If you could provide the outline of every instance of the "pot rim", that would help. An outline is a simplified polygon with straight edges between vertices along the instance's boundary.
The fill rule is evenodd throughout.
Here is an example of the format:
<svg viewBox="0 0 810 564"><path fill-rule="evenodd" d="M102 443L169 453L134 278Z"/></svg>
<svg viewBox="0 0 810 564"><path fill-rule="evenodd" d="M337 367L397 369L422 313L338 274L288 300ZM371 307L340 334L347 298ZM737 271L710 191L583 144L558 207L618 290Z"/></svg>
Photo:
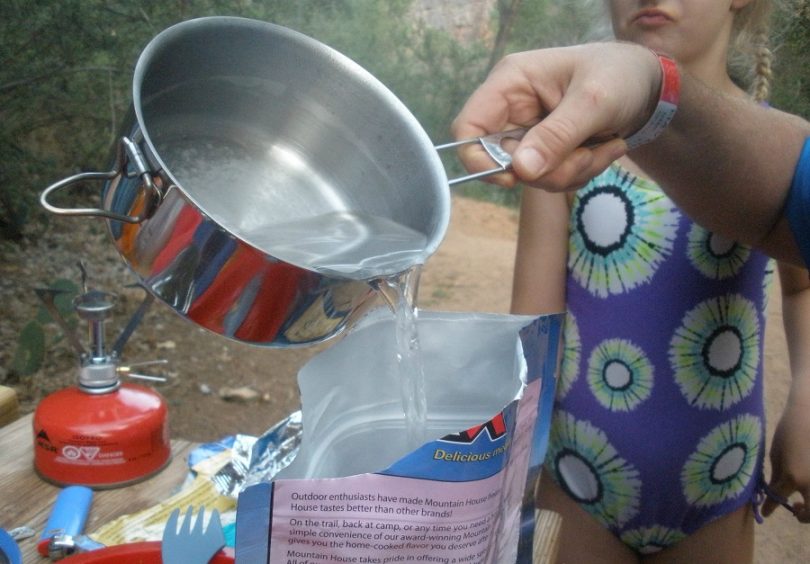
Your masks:
<svg viewBox="0 0 810 564"><path fill-rule="evenodd" d="M435 253L445 236L449 226L451 202L448 178L439 154L430 138L416 118L399 98L372 74L352 59L331 47L305 34L280 25L248 18L229 16L209 16L182 21L167 28L154 37L141 52L135 67L132 85L132 104L136 119L151 159L155 160L159 167L171 180L174 187L206 217L211 217L199 202L177 179L159 153L151 138L148 125L143 114L143 100L141 94L144 77L156 55L165 43L182 35L189 31L204 28L242 27L264 33L280 35L315 54L329 59L331 63L339 65L348 77L352 77L371 90L401 120L402 124L418 143L414 147L419 150L419 158L429 171L434 188L433 193L438 198L434 228L427 238L427 243L423 253L425 261ZM249 246L265 254L273 254L265 249L261 249L220 222L211 218L219 227ZM387 273L380 276L397 275L400 271Z"/></svg>

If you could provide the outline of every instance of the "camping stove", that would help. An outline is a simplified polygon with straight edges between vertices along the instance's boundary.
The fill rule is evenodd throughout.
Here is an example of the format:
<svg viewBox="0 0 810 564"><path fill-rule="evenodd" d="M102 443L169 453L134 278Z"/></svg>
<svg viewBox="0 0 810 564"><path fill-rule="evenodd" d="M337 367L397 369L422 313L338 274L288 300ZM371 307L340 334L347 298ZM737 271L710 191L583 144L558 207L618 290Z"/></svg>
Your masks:
<svg viewBox="0 0 810 564"><path fill-rule="evenodd" d="M33 426L35 448L34 465L39 475L48 481L61 485L83 485L95 488L109 488L121 486L146 478L162 469L169 462L170 452L166 401L151 388L119 381L121 375L150 380L164 380L156 377L132 373L133 366L121 366L120 361L121 351L153 299L150 295L146 297L108 353L105 349L104 325L116 303L116 295L95 290L87 291L86 286L83 292L72 302L77 315L89 324L91 350L87 351L56 307L53 299L61 291L37 289L37 293L78 354L80 361L78 385L58 391L44 398L35 411ZM153 361L145 364L165 362Z"/></svg>

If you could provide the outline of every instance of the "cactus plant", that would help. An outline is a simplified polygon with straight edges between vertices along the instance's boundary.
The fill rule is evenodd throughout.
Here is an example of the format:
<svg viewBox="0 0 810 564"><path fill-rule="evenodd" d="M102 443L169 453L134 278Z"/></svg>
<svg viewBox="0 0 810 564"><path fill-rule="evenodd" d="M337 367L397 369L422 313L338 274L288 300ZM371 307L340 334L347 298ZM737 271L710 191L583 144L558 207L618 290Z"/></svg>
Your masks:
<svg viewBox="0 0 810 564"><path fill-rule="evenodd" d="M38 371L42 366L47 348L54 346L65 337L60 333L56 333L50 343L47 342L47 333L44 327L54 321L45 308L41 305L35 317L24 326L19 335L15 352L11 365L12 373L18 376L28 376ZM67 279L57 279L50 287L55 290L60 290L54 301L59 312L72 328L78 324L78 319L73 308L72 301L79 291L75 283Z"/></svg>

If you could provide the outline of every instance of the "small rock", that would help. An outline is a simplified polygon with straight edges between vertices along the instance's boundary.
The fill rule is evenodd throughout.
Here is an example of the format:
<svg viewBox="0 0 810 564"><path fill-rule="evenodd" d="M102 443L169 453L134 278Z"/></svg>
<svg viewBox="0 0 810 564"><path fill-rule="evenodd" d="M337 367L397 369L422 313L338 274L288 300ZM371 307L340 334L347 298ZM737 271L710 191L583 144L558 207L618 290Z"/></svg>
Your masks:
<svg viewBox="0 0 810 564"><path fill-rule="evenodd" d="M230 388L226 387L219 390L219 397L227 401L231 401L248 402L253 401L259 398L259 392L248 387Z"/></svg>
<svg viewBox="0 0 810 564"><path fill-rule="evenodd" d="M174 341L168 340L169 341L160 342L156 345L158 349L173 350L176 348L176 344Z"/></svg>
<svg viewBox="0 0 810 564"><path fill-rule="evenodd" d="M207 384L203 383L199 385L199 391L204 395L209 395L213 392L212 391L211 387Z"/></svg>
<svg viewBox="0 0 810 564"><path fill-rule="evenodd" d="M123 288L119 287L116 292L124 301L129 300L133 303L138 303L144 299L144 290L138 287L134 287L124 286Z"/></svg>

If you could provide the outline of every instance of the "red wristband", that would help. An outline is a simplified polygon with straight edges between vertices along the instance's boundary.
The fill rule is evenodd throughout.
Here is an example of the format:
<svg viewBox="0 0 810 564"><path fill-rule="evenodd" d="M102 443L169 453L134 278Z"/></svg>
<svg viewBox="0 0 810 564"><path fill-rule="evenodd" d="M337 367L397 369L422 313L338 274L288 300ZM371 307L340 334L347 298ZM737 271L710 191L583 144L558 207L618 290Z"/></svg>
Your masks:
<svg viewBox="0 0 810 564"><path fill-rule="evenodd" d="M652 141L660 135L670 122L675 114L678 106L680 91L680 76L675 62L669 57L656 53L662 70L662 78L659 99L653 114L644 126L625 140L629 150Z"/></svg>

